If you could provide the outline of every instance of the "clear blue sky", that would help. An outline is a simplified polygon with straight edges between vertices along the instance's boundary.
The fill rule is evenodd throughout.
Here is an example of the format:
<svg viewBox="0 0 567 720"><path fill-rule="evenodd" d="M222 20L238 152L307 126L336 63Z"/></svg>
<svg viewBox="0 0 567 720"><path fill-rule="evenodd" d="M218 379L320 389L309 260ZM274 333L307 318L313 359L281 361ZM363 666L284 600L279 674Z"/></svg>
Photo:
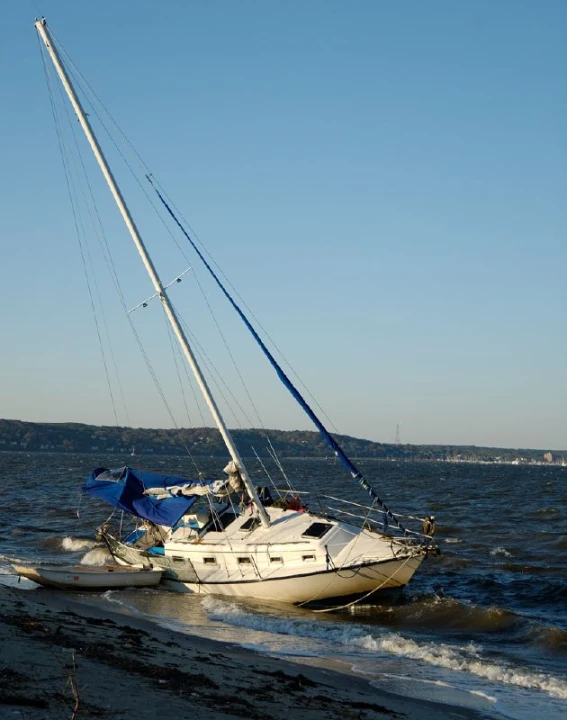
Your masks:
<svg viewBox="0 0 567 720"><path fill-rule="evenodd" d="M0 417L35 421L113 423L96 343L33 20L38 11L46 16L56 35L272 337L342 433L392 443L399 424L402 442L567 449L567 4L561 0L391 1L387 0L252 2L175 0L149 1L4 0L0 56L2 189L0 196ZM151 386L145 391L145 370L132 360L125 382L130 422L137 426L172 426ZM244 354L244 362L257 376L263 421L266 427L309 428L279 390L271 396L255 360ZM150 294L146 281L128 296L132 306ZM113 215L108 240L124 232Z"/></svg>

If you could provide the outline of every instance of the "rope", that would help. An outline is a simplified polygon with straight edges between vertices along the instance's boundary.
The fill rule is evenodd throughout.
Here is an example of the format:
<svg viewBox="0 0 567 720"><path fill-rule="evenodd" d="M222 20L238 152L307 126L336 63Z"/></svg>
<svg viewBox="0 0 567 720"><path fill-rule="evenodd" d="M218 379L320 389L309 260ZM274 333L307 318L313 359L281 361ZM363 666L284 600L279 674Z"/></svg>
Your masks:
<svg viewBox="0 0 567 720"><path fill-rule="evenodd" d="M389 577L385 578L378 586L371 590L365 595L352 601L351 602L341 606L323 609L313 609L312 612L321 613L332 612L345 609L355 605L365 600L384 586L388 582L395 578L395 577L415 555L409 555L405 562ZM300 605L306 604L304 602Z"/></svg>
<svg viewBox="0 0 567 720"><path fill-rule="evenodd" d="M340 573L342 572L345 565L349 560L350 556L351 557L356 545L361 537L362 533L358 533L355 538L353 544L344 560L339 568L336 567L332 559L329 554L327 545L325 545L327 564L329 567L329 563L334 569L337 576L342 577ZM319 597L321 593L318 594L318 595L311 598L311 599L300 604L301 606L306 604L315 600ZM331 575L327 584L322 592L326 590L333 581L333 576ZM357 575L359 571L357 569L356 573Z"/></svg>

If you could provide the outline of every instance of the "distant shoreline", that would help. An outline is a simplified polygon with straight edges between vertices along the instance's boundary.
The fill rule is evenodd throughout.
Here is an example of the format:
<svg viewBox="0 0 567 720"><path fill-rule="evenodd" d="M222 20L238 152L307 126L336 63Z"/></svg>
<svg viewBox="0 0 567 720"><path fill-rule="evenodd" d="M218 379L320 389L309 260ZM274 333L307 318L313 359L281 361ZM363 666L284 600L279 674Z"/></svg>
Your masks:
<svg viewBox="0 0 567 720"><path fill-rule="evenodd" d="M102 455L128 455L133 457L172 456L186 456L188 452L197 457L226 458L226 450L218 431L212 428L155 429L89 425L78 423L39 423L0 419L0 451L17 452L31 452L84 453ZM464 462L468 463L567 466L567 450L519 449L448 445L416 445L396 443L380 443L344 435L334 435L349 457L360 460ZM317 432L300 430L279 430L237 429L231 431L243 457L270 457L266 436L279 458L333 460L334 456Z"/></svg>

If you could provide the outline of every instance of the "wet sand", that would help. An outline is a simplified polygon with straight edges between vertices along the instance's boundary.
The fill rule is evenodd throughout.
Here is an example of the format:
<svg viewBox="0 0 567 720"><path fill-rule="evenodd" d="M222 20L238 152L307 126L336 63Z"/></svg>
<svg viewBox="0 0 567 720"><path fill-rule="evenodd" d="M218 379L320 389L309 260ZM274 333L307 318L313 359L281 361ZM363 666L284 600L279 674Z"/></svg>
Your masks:
<svg viewBox="0 0 567 720"><path fill-rule="evenodd" d="M42 589L28 590L0 585L0 717L15 720L77 720L84 718L154 720L162 715L180 720L222 720L232 718L248 718L252 720L290 720L297 717L303 720L372 720L388 718L414 720L450 720L486 717L471 710L401 697L376 689L359 677L326 669L270 658L237 646L166 630L140 618L115 613L75 601L72 594Z"/></svg>

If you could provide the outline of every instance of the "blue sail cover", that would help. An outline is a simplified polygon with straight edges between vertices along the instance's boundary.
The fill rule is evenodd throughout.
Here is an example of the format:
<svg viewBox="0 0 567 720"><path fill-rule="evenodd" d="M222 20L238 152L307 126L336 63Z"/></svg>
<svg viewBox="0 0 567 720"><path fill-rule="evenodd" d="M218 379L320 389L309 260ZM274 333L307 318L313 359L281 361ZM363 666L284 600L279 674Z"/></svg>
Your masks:
<svg viewBox="0 0 567 720"><path fill-rule="evenodd" d="M185 479L164 475L153 474L126 467L114 472L104 468L96 468L88 478L83 488L83 492L93 495L126 512L160 525L173 526L191 507L197 499L197 495L170 496L163 498L145 494L147 489L163 489L165 493L171 486L186 486L192 483ZM201 487L210 483L198 482L194 484Z"/></svg>

